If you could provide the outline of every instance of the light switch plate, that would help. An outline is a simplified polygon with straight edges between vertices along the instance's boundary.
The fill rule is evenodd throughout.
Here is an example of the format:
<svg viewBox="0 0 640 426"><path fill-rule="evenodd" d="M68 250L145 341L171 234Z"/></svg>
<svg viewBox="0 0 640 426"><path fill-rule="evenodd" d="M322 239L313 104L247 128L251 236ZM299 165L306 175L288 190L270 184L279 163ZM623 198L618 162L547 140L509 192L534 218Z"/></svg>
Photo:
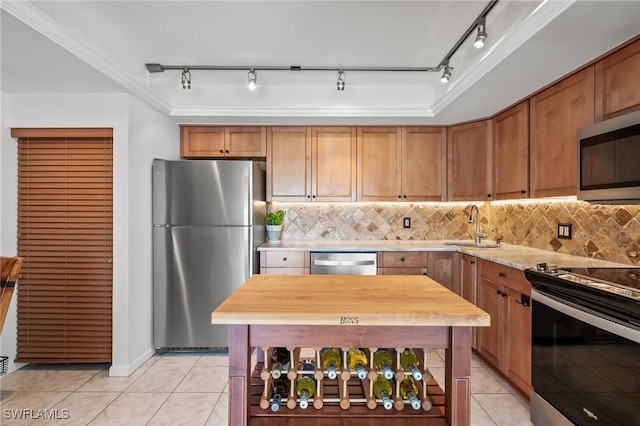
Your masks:
<svg viewBox="0 0 640 426"><path fill-rule="evenodd" d="M558 228L557 237L560 239L572 239L572 224L568 223L570 224L558 224Z"/></svg>

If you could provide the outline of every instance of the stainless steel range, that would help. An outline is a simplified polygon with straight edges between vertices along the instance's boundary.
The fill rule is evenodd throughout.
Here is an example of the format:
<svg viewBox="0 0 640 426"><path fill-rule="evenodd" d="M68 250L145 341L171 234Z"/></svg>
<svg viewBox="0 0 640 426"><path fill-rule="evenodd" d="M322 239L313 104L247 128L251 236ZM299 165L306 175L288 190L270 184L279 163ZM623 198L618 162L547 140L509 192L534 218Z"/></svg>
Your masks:
<svg viewBox="0 0 640 426"><path fill-rule="evenodd" d="M640 268L619 269L611 268L559 268L539 263L538 268L526 270L525 275L532 284L532 371L531 420L536 425L625 425L640 424Z"/></svg>

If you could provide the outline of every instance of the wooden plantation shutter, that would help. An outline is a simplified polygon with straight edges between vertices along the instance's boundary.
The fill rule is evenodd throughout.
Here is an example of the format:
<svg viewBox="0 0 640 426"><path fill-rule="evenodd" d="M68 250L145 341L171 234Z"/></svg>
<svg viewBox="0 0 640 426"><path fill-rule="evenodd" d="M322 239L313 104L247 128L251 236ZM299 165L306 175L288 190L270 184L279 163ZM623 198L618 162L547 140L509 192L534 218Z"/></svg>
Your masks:
<svg viewBox="0 0 640 426"><path fill-rule="evenodd" d="M17 362L46 363L72 363L111 362L112 348L112 282L113 162L112 129L13 129L11 135L18 138L18 255L24 259L18 290L17 307Z"/></svg>

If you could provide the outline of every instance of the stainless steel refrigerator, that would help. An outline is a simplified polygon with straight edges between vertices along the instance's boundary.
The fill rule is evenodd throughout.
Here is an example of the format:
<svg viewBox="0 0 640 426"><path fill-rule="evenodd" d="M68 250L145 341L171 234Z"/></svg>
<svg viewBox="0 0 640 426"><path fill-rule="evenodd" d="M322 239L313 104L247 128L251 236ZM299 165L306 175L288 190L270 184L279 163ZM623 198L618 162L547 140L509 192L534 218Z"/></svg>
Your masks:
<svg viewBox="0 0 640 426"><path fill-rule="evenodd" d="M153 305L154 345L157 350L212 349L228 347L228 334L226 325L211 325L211 312L258 269L258 263L256 247L265 240L265 172L258 162L234 160L206 161L169 161L156 159L153 163Z"/></svg>

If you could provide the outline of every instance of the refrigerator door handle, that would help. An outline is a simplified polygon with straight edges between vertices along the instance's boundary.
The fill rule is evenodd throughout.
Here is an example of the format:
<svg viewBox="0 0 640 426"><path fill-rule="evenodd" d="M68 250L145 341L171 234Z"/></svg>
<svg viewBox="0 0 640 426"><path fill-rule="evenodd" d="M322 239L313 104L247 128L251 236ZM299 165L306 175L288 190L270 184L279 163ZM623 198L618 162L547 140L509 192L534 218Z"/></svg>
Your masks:
<svg viewBox="0 0 640 426"><path fill-rule="evenodd" d="M154 228L163 227L167 227L168 229L169 225L167 224L154 224L153 226Z"/></svg>

